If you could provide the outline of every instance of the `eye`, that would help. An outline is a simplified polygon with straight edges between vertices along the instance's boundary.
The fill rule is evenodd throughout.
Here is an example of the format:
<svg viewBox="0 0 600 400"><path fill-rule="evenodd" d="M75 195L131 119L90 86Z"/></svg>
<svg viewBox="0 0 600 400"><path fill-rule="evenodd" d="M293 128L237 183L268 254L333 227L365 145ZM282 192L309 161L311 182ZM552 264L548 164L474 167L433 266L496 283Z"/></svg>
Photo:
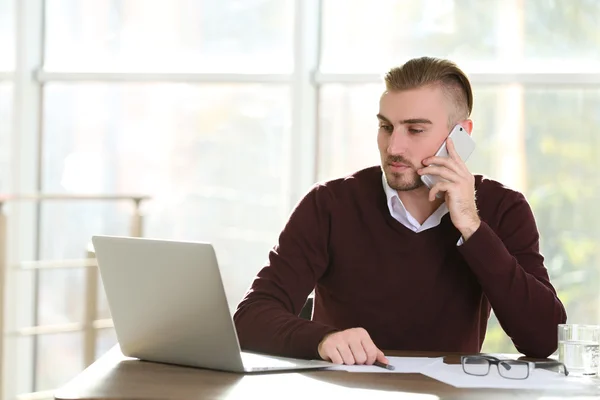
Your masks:
<svg viewBox="0 0 600 400"><path fill-rule="evenodd" d="M388 133L392 133L393 131L393 126L391 125L381 124L380 123L379 128L384 130L384 131Z"/></svg>
<svg viewBox="0 0 600 400"><path fill-rule="evenodd" d="M418 134L423 132L423 130L421 129L416 129L412 128L408 130L410 131L409 132L413 134Z"/></svg>

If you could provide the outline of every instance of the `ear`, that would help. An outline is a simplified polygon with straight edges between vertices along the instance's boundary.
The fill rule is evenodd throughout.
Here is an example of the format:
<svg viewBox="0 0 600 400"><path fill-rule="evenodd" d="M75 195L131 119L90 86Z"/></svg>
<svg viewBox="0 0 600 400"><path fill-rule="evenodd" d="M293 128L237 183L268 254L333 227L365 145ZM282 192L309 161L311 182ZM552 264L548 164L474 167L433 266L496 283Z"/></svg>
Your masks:
<svg viewBox="0 0 600 400"><path fill-rule="evenodd" d="M465 120L460 122L460 125L466 130L469 135L471 135L473 127L473 122L471 119L467 119Z"/></svg>

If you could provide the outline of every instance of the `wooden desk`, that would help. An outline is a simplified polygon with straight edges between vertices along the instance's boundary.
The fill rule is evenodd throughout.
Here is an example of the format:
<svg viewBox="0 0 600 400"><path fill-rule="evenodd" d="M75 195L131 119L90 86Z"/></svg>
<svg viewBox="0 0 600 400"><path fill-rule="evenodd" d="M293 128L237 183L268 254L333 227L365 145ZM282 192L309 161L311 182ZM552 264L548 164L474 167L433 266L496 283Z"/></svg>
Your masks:
<svg viewBox="0 0 600 400"><path fill-rule="evenodd" d="M55 394L56 399L238 399L301 399L314 400L323 398L335 400L347 398L378 399L397 398L417 400L456 399L560 399L574 397L581 399L600 398L600 388L571 394L566 392L510 390L460 389L442 383L420 374L350 373L342 371L316 371L293 373L270 373L246 375L146 362L124 357L117 346L93 364ZM406 352L386 352L392 356L435 356L446 355L446 363L458 363L460 358L458 354L441 354Z"/></svg>

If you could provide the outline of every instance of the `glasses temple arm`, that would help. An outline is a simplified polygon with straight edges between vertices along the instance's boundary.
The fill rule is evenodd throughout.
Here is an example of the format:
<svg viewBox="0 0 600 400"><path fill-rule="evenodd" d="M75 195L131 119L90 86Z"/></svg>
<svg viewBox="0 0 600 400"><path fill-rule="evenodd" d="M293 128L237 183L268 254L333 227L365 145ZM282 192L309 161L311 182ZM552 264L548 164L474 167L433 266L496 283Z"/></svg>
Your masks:
<svg viewBox="0 0 600 400"><path fill-rule="evenodd" d="M539 368L544 369L551 368L557 366L562 367L566 376L568 376L569 372L565 364L559 361L551 360L546 360L544 361L540 361L532 362L534 368Z"/></svg>

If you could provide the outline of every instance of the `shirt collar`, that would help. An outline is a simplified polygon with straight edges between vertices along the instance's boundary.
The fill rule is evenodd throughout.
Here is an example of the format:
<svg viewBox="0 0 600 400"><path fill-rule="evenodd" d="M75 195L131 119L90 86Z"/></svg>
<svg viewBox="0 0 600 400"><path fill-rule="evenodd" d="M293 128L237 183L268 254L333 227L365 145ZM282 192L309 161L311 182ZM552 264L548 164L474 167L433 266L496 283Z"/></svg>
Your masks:
<svg viewBox="0 0 600 400"><path fill-rule="evenodd" d="M423 231L439 225L443 216L449 212L449 211L445 202L441 204L427 220L420 224L417 221L406 209L398 195L396 190L390 187L388 183L384 172L382 170L382 183L386 195L388 208L392 216L404 225L407 226L417 232Z"/></svg>
<svg viewBox="0 0 600 400"><path fill-rule="evenodd" d="M386 178L385 173L382 173L382 181L384 190L386 195L388 207L391 209L393 204L391 200L395 197L399 199L397 200L400 200L398 195L396 190L392 189L389 185ZM400 204L402 204L403 209L404 207L401 201L400 202Z"/></svg>

